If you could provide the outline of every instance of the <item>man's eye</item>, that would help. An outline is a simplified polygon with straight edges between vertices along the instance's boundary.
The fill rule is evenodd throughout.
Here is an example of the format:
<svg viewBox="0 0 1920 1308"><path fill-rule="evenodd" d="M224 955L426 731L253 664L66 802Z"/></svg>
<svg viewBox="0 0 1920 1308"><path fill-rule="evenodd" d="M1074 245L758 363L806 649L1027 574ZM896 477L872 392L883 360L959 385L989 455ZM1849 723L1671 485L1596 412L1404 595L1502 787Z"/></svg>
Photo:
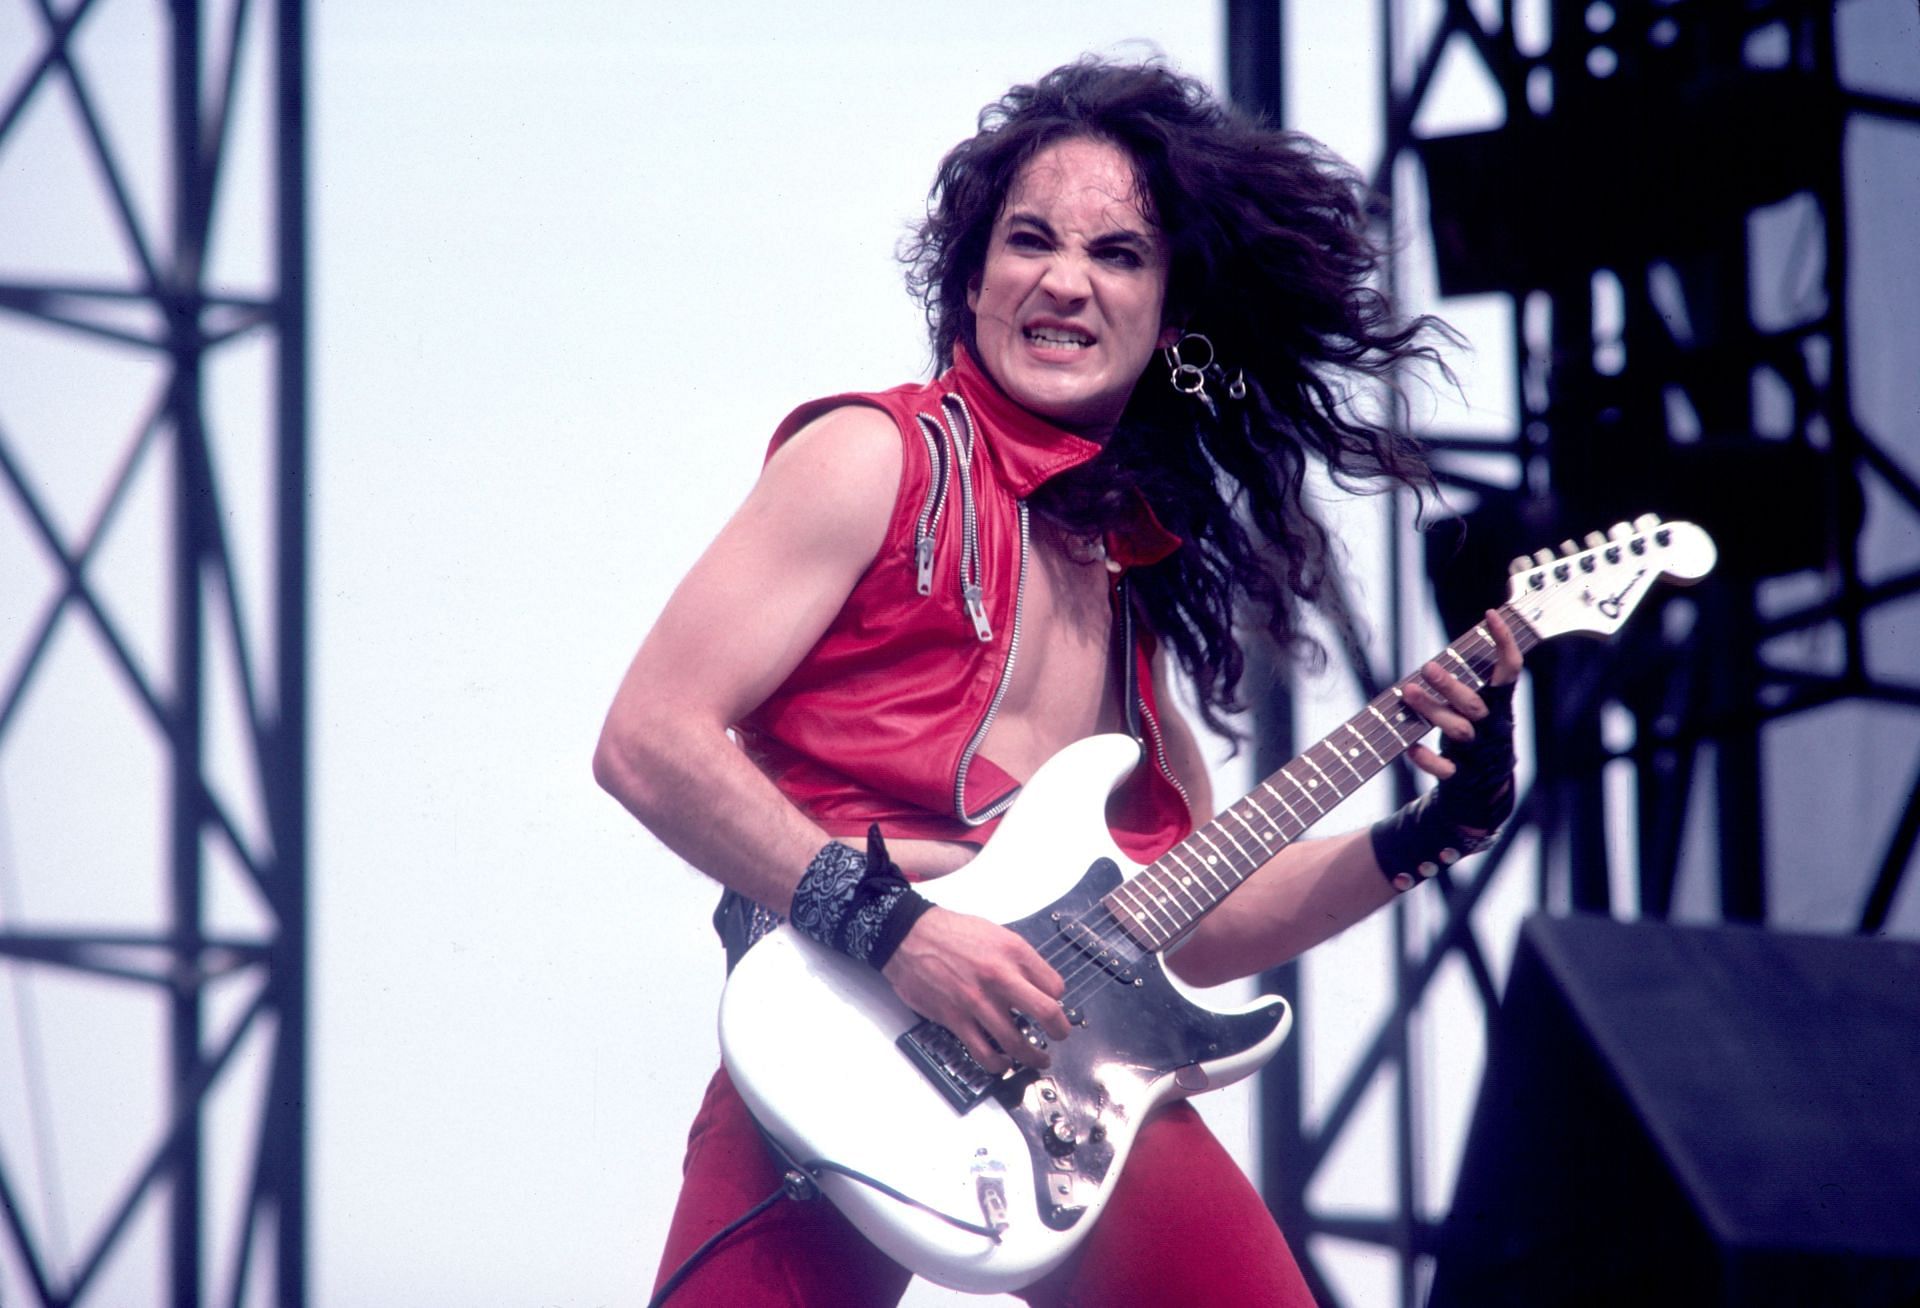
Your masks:
<svg viewBox="0 0 1920 1308"><path fill-rule="evenodd" d="M1122 247L1113 247L1099 253L1102 259L1118 267L1135 268L1142 266L1142 260L1136 251Z"/></svg>
<svg viewBox="0 0 1920 1308"><path fill-rule="evenodd" d="M1025 231L1018 231L1008 234L1007 243L1010 248L1028 250L1040 250L1046 248L1046 242L1036 233Z"/></svg>

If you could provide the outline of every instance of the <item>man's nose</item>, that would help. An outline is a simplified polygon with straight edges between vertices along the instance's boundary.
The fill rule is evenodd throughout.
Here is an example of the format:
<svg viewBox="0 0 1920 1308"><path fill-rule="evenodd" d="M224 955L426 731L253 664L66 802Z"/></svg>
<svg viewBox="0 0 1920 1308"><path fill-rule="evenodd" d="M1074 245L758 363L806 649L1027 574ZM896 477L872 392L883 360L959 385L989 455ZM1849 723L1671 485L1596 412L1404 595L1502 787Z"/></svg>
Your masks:
<svg viewBox="0 0 1920 1308"><path fill-rule="evenodd" d="M1076 301L1088 298L1091 284L1085 259L1079 255L1063 252L1050 259L1041 284L1043 289L1057 300Z"/></svg>

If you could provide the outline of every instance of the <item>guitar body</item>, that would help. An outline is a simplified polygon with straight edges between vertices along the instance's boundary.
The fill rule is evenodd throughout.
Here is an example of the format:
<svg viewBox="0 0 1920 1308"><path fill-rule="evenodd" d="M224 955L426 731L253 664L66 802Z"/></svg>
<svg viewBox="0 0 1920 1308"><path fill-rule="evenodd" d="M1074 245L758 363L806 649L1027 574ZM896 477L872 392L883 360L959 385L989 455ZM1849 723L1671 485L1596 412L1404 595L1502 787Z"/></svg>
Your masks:
<svg viewBox="0 0 1920 1308"><path fill-rule="evenodd" d="M1000 1292L1030 1284L1064 1260L1087 1233L1112 1191L1144 1117L1159 1103L1242 1078L1266 1062L1286 1037L1292 1014L1283 1000L1271 996L1235 1011L1200 1006L1151 952L1071 936L1070 929L1136 868L1117 848L1103 820L1106 796L1138 759L1138 746L1126 736L1100 736L1066 747L1034 775L987 848L967 867L920 887L936 904L1006 924L1034 944L1066 977L1073 1036L1051 1046L1052 1066L969 1088L940 1071L939 1027L930 1043L902 1048L901 1037L929 1029L877 974L784 927L751 948L729 979L720 1009L720 1038L726 1066L754 1118L794 1161L850 1169L883 1183L914 1204L832 1170L817 1173L824 1193L883 1251L927 1279L970 1292ZM997 1230L997 1238L963 1229L924 1209Z"/></svg>

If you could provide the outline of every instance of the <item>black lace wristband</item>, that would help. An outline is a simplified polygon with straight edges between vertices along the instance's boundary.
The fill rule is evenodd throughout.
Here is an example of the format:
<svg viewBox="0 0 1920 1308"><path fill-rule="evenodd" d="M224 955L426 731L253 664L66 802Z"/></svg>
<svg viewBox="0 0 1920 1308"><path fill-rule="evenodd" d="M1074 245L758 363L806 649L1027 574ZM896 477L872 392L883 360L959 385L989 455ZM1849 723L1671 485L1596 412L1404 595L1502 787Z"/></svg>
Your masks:
<svg viewBox="0 0 1920 1308"><path fill-rule="evenodd" d="M918 918L933 905L914 891L887 855L877 825L869 830L868 851L865 855L837 841L829 842L814 858L795 889L789 918L796 928L817 942L877 969L885 965Z"/></svg>
<svg viewBox="0 0 1920 1308"><path fill-rule="evenodd" d="M1430 792L1372 825L1369 832L1373 854L1382 872L1397 891L1404 892L1466 856L1490 846L1498 836L1496 830L1480 834L1466 831L1444 813L1436 800L1437 792Z"/></svg>

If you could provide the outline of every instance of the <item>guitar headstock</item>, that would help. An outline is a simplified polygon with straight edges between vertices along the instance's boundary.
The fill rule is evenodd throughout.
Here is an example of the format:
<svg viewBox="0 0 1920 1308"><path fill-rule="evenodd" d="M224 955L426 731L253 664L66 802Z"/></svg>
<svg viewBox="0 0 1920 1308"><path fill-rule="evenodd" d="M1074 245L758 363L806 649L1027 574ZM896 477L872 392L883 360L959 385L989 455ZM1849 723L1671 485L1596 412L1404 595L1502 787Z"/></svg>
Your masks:
<svg viewBox="0 0 1920 1308"><path fill-rule="evenodd" d="M1655 515L1645 515L1630 524L1619 523L1603 536L1596 532L1586 538L1585 549L1568 540L1557 555L1548 549L1513 561L1509 604L1543 639L1578 631L1603 636L1617 632L1657 579L1684 585L1700 580L1713 568L1718 553L1712 540L1699 526L1686 522L1662 523Z"/></svg>

